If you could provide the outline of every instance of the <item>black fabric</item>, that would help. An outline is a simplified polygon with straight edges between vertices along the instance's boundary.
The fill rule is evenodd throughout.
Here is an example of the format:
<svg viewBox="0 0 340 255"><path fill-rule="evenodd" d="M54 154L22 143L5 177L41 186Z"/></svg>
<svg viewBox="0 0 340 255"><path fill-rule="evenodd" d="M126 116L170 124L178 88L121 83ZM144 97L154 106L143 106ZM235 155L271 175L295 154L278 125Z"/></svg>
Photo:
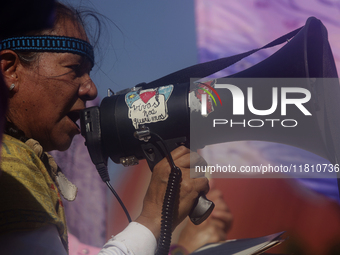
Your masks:
<svg viewBox="0 0 340 255"><path fill-rule="evenodd" d="M25 135L26 134L15 125L12 122L6 121L4 133L13 137L25 143L28 139Z"/></svg>
<svg viewBox="0 0 340 255"><path fill-rule="evenodd" d="M54 15L55 1L53 0L8 0L6 1L1 1L0 10L0 39L4 38L18 34L26 33L27 31L38 30L43 28L52 27L54 19Z"/></svg>
<svg viewBox="0 0 340 255"><path fill-rule="evenodd" d="M300 28L288 33L260 48L251 50L247 52L228 57L223 58L195 65L181 70L170 74L161 78L151 82L142 87L150 87L159 86L159 84L177 84L189 82L191 78L203 78L210 75L215 73L232 65L258 51L264 49L272 47L286 42L298 33L302 28Z"/></svg>

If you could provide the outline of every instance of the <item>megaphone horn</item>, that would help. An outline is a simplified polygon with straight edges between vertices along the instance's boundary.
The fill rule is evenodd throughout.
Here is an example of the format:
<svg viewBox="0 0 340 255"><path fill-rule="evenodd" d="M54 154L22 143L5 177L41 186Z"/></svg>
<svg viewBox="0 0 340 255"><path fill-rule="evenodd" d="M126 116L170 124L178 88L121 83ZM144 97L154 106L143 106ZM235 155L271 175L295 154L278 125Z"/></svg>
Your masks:
<svg viewBox="0 0 340 255"><path fill-rule="evenodd" d="M334 164L339 164L340 154L340 120L338 116L340 90L336 68L330 46L327 37L327 30L320 21L314 18L309 18L301 31L283 47L265 60L241 72L228 76L226 80L217 80L217 84L237 84L242 93L249 98L248 89L252 86L253 92L251 97L252 103L259 109L269 109L273 104L273 90L277 87L277 96L281 101L281 105L285 106L282 101L282 90L294 87L304 88L311 93L311 98L303 105L311 115L306 115L294 105L290 105L292 115L288 118L292 120L291 125L298 121L298 125L294 127L282 125L282 115L278 112L268 118L263 127L259 128L263 119L256 116L248 109L243 116L233 116L231 110L227 114L228 109L233 109L232 103L235 99L229 90L218 90L222 99L223 107L216 107L215 112L204 121L198 116L191 118L191 124L198 128L191 128L191 142L201 140L204 144L209 144L221 142L247 140L255 140L275 142L294 146L309 151L325 158ZM215 118L221 118L220 123L213 129L210 121ZM298 98L305 97L305 94L301 93L291 93L290 96ZM269 119L281 120L273 129L274 121ZM230 128L232 116L234 123L234 128ZM246 119L245 127L241 126ZM204 128L205 136L201 135ZM224 119L226 115L230 117ZM202 136L206 141L202 141ZM223 101L223 92L225 96ZM340 184L338 180L339 191Z"/></svg>
<svg viewBox="0 0 340 255"><path fill-rule="evenodd" d="M327 31L321 21L311 16L307 21L303 29L291 40L283 47L275 53L263 61L246 70L240 72L228 77L257 78L261 77L272 78L307 78L303 85L312 93L311 101L309 102L313 118L310 123L305 123L295 130L296 134L291 134L285 133L285 139L292 140L297 140L288 144L310 151L327 159L334 164L340 163L340 139L339 135L340 127L340 119L338 115L340 91L337 72L332 53L328 40ZM264 100L272 98L261 96L263 92L267 88L256 88L259 100ZM277 140L271 137L272 142ZM283 134L277 136L283 136Z"/></svg>

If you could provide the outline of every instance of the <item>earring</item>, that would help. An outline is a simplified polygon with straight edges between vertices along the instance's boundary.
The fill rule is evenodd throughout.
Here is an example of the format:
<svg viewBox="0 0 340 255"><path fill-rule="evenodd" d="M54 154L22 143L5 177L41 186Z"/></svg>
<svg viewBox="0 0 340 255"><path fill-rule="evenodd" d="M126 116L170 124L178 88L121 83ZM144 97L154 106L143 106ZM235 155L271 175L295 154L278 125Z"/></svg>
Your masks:
<svg viewBox="0 0 340 255"><path fill-rule="evenodd" d="M9 86L9 91L12 91L14 89L15 85L16 84L11 84L10 88Z"/></svg>

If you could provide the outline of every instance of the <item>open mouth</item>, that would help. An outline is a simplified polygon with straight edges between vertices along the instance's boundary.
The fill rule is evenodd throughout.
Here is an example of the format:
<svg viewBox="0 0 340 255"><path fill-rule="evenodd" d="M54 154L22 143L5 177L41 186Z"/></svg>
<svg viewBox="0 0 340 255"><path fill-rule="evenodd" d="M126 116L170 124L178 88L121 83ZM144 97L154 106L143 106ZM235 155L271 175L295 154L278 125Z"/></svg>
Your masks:
<svg viewBox="0 0 340 255"><path fill-rule="evenodd" d="M77 125L77 121L80 119L80 115L79 111L71 111L73 112L69 112L67 115L67 117L69 117L78 128L80 128L78 124Z"/></svg>

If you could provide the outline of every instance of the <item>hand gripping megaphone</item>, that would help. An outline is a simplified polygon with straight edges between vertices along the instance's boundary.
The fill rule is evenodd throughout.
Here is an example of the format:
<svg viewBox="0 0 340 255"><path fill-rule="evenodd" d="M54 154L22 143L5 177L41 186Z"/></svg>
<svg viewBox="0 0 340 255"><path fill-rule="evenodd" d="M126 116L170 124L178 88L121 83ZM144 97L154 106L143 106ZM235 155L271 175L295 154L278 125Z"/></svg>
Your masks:
<svg viewBox="0 0 340 255"><path fill-rule="evenodd" d="M257 49L230 57L196 65L171 74L152 82L140 84L132 88L117 93L103 99L100 106L85 109L81 114L81 128L91 157L104 181L106 175L101 173L106 165L109 157L116 163L127 165L137 164L139 160L146 159L151 169L166 155L166 150L171 150L181 145L197 149L209 144L243 140L256 140L283 143L304 149L324 157L334 164L339 163L340 149L340 118L337 118L337 109L339 109L340 90L334 61L327 37L327 30L318 19L312 17L307 20L305 26L281 37L261 48L268 48L282 43L286 43L281 49L263 61L250 68L225 78L230 79L225 82L216 81L215 86L228 83L236 86L239 94L246 95L249 91L249 83L243 83L243 79L278 78L303 78L303 82L299 86L302 90L311 93L301 99L301 93L291 90L292 96L300 100L298 114L293 118L300 123L296 128L282 129L285 127L251 129L251 127L228 129L213 129L210 133L215 135L197 134L197 141L192 139L190 124L190 119L199 126L210 126L212 120L228 115L230 120L232 113L224 110L228 108L235 109L235 95L230 87L225 91L227 100L222 102L227 106L217 108L208 117L202 116L202 112L194 112L195 104L201 96L193 96L197 90L197 82L190 86L190 78L205 77L228 66L261 49ZM252 100L262 102L265 108L273 104L273 94L284 96L287 101L287 84L274 82L272 84L258 83L251 85L254 91ZM207 217L211 210L211 203L201 199L205 205L200 213L202 218L194 216L198 222ZM253 119L254 112L245 109L242 119ZM280 119L281 114L274 112L271 119ZM310 114L307 116L300 110L304 108ZM202 83L211 87L212 83ZM328 82L323 82L326 77Z"/></svg>

